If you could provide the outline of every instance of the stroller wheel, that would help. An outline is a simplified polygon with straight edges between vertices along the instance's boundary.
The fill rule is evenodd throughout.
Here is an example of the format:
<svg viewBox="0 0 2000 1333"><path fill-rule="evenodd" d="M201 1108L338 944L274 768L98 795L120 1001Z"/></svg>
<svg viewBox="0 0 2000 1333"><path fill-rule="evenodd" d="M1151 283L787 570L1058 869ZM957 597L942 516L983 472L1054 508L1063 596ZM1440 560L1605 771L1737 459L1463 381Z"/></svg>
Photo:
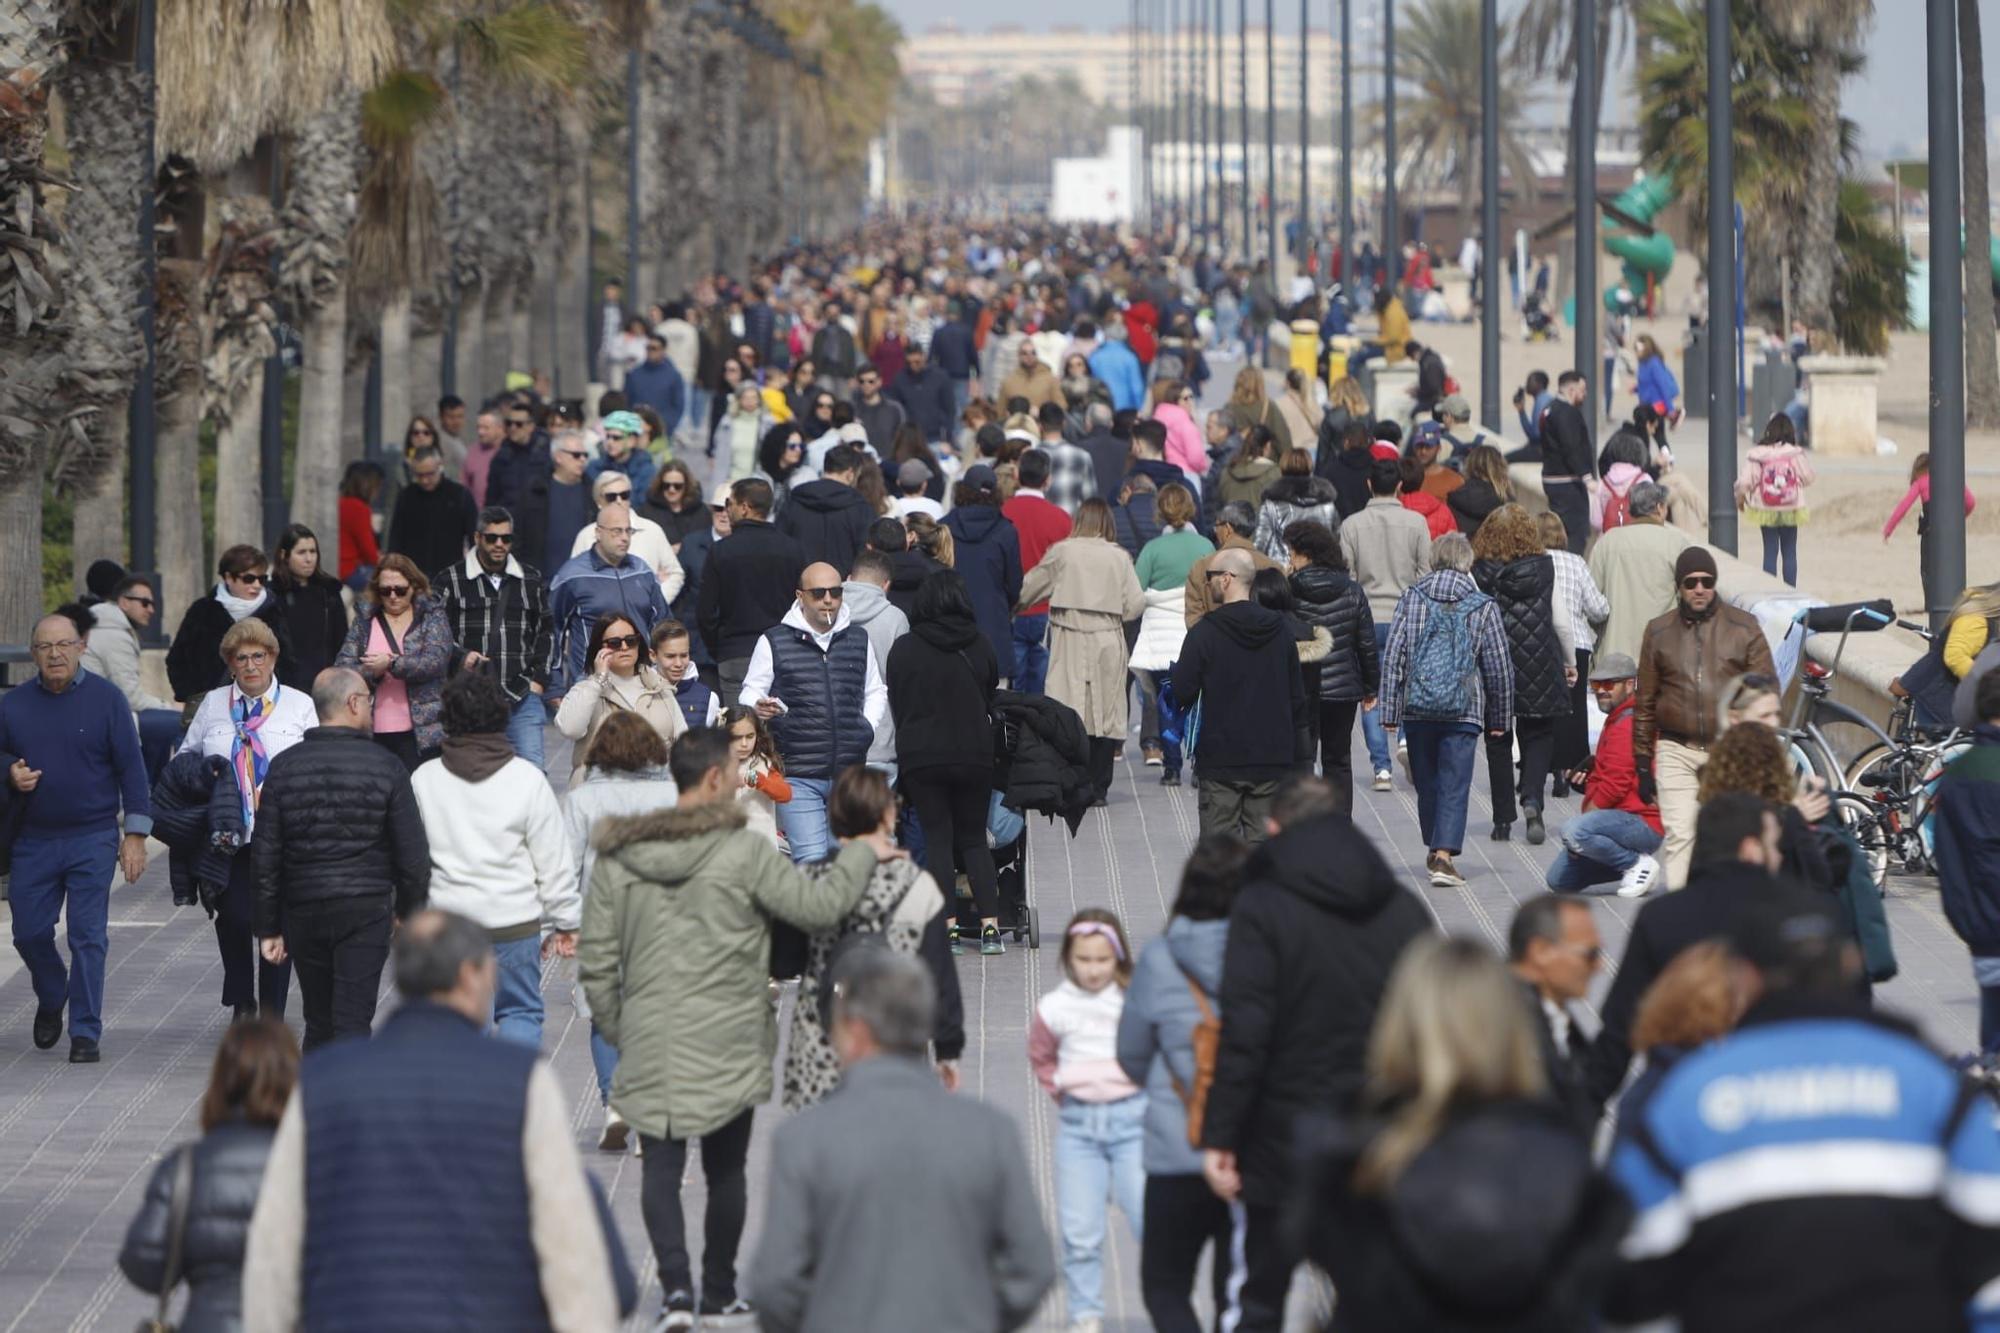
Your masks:
<svg viewBox="0 0 2000 1333"><path fill-rule="evenodd" d="M1039 922L1039 913L1037 908L1029 906L1027 910L1027 932L1029 948L1039 950L1041 943L1041 934Z"/></svg>

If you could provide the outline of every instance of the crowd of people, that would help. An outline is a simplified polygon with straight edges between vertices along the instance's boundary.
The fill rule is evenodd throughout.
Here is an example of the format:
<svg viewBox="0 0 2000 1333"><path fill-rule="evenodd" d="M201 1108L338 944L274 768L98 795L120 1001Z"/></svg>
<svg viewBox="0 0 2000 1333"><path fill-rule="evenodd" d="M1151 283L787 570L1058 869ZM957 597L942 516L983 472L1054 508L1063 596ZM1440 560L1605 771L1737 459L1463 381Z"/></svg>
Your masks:
<svg viewBox="0 0 2000 1333"><path fill-rule="evenodd" d="M1243 368L1204 412L1220 271L1105 232L882 225L635 313L607 286L594 402L520 389L411 421L399 456L349 468L334 561L297 525L271 551L232 545L173 631L163 698L148 692L139 638L161 612L156 588L107 562L33 633L34 678L0 697L14 940L35 986L34 1046L102 1060L109 884L166 844L174 899L213 917L230 1017L194 1144L159 1164L120 1262L143 1289L194 1291L186 1328L346 1325L611 1327L637 1300L631 1265L541 1051L551 962L574 959L573 1006L588 1025L603 1153L636 1153L665 1331L755 1318L766 1328L1017 1328L1058 1282L1072 1330L1100 1329L1111 1202L1139 1241L1145 1309L1160 1330L1199 1329L1192 1286L1207 1247L1221 1327L1276 1331L1299 1263L1332 1278L1336 1327L1573 1329L1675 1316L1689 1329L1979 1325L2000 1272L2000 1135L1943 1061L1867 1000L1895 967L1879 891L1819 780L1799 777L1781 730L1772 647L1696 541L1659 412L1595 443L1589 385L1574 372L1519 399L1529 444L1504 454L1455 391L1374 412L1361 382ZM1192 779L1199 829L1164 933L1139 942L1112 911L1086 907L1060 929L1058 985L1036 1001L1024 1059L1055 1104L1053 1245L1009 1118L961 1095L962 968L1002 954L1022 917L1028 816L1061 834L1154 773L1169 788ZM1977 955L1984 1047L2000 1050L2000 877L1999 694L1974 663L2000 625L2000 595L1973 589L1937 652L1983 729L1939 796L1947 910ZM1459 890L1481 754L1496 840L1559 845L1543 888L1518 906L1504 956L1438 933L1421 894ZM1774 417L1737 491L1790 579L1811 466ZM1372 791L1409 794L1424 843L1416 892L1354 819L1357 743ZM1594 1035L1574 1016L1604 958L1588 890L1643 901ZM773 1137L759 1249L740 1273L756 1110L777 1095L794 1115ZM700 1272L690 1260L681 1192L691 1148L706 1180ZM1508 465L1539 467L1548 513L1526 506ZM1377 350L1427 362L1405 326ZM297 977L304 1059L283 1023ZM780 1063L778 982L796 981ZM402 1001L376 1021L385 969ZM551 774L551 725L572 757Z"/></svg>

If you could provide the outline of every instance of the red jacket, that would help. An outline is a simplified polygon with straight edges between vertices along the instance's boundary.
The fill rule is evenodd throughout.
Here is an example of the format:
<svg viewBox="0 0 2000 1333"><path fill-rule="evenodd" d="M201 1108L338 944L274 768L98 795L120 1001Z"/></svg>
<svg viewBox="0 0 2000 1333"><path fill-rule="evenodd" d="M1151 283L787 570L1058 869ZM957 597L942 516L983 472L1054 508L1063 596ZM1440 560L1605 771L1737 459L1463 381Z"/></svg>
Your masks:
<svg viewBox="0 0 2000 1333"><path fill-rule="evenodd" d="M1125 313L1128 335L1128 345L1144 366L1150 366L1157 353L1158 343L1158 312L1149 301L1143 300L1131 303Z"/></svg>
<svg viewBox="0 0 2000 1333"><path fill-rule="evenodd" d="M1424 517L1432 540L1457 529L1456 520L1445 503L1427 491L1403 492L1399 498L1404 507L1418 513Z"/></svg>
<svg viewBox="0 0 2000 1333"><path fill-rule="evenodd" d="M1664 831L1657 806L1644 803L1638 795L1633 749L1633 700L1629 698L1611 711L1603 727L1593 765L1585 786L1585 799L1590 809L1620 810L1639 815L1657 834Z"/></svg>
<svg viewBox="0 0 2000 1333"><path fill-rule="evenodd" d="M381 563L377 542L373 529L370 507L365 501L349 496L340 498L338 508L339 530L338 571L343 581L358 567L371 567Z"/></svg>
<svg viewBox="0 0 2000 1333"><path fill-rule="evenodd" d="M1018 492L1002 505L1002 513L1016 528L1019 542L1023 575L1035 568L1049 547L1071 535L1072 520L1062 509L1042 496ZM1048 602L1044 601L1021 609L1021 614L1045 614L1049 608Z"/></svg>

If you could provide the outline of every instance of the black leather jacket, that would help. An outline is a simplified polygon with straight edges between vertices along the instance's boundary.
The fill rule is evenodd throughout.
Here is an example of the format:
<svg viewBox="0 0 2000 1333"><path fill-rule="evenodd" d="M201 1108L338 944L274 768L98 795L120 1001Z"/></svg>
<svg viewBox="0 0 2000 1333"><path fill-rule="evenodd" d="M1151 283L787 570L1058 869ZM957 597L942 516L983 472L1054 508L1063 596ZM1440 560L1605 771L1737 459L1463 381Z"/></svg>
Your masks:
<svg viewBox="0 0 2000 1333"><path fill-rule="evenodd" d="M182 1252L181 1275L191 1291L190 1302L179 1326L183 1333L235 1333L242 1328L242 1266L248 1231L276 1127L231 1120L218 1125L192 1145L193 1171ZM157 1293L164 1279L177 1153L170 1153L155 1167L139 1212L130 1225L119 1259L120 1269L142 1292Z"/></svg>

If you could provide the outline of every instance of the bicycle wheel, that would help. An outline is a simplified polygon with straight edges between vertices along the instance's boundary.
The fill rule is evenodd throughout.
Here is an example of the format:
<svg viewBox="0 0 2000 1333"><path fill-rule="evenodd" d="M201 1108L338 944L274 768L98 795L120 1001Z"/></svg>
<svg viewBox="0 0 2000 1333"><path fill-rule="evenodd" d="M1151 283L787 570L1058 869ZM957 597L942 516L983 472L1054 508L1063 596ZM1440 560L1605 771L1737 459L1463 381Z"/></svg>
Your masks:
<svg viewBox="0 0 2000 1333"><path fill-rule="evenodd" d="M1869 798L1850 792L1841 792L1834 796L1834 808L1843 826L1856 840L1868 865L1871 878L1879 889L1885 887L1890 858L1892 838L1885 823L1883 811Z"/></svg>
<svg viewBox="0 0 2000 1333"><path fill-rule="evenodd" d="M1887 767L1885 762L1896 757L1900 752L1897 748L1876 742L1858 754L1848 767L1840 784L1843 789L1854 792L1864 792L1870 789L1862 780L1865 775L1883 770Z"/></svg>

